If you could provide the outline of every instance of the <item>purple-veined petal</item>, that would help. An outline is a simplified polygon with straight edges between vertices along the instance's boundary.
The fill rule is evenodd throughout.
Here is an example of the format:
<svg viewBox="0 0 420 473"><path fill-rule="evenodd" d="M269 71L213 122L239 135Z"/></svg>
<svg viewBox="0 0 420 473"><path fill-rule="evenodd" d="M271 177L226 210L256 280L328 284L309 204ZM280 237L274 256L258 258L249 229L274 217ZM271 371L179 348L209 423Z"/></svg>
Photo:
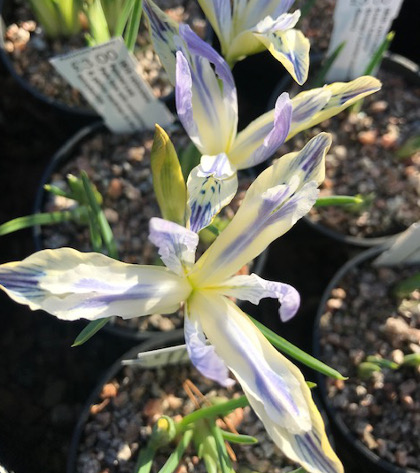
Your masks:
<svg viewBox="0 0 420 473"><path fill-rule="evenodd" d="M34 254L22 261L0 265L0 285L12 299L19 303L28 305L32 310L42 309L61 319L72 320L83 318L91 320L117 315L126 318L130 318L155 313L173 313L190 294L191 288L186 278L181 278L166 268L154 266L143 266L123 263L97 253L81 253L68 247L55 250L44 250Z"/></svg>
<svg viewBox="0 0 420 473"><path fill-rule="evenodd" d="M301 131L309 128L339 113L357 101L377 91L381 88L381 82L376 78L369 76L363 76L349 82L338 82L319 88L303 92L294 97L292 101L294 111L292 119L292 126L287 139L289 139ZM308 104L304 101L311 101L313 104L313 113L310 115ZM301 106L303 110L307 109L307 113L296 113L295 110L299 110ZM318 106L323 103L322 108Z"/></svg>
<svg viewBox="0 0 420 473"><path fill-rule="evenodd" d="M231 166L227 157L224 153L214 156L203 156L200 165L195 167L191 172L188 179L187 184L189 198L188 203L191 210L190 221L190 226L191 230L197 233L203 228L209 225L217 213L232 200L237 191L238 183L236 172Z"/></svg>
<svg viewBox="0 0 420 473"><path fill-rule="evenodd" d="M238 169L242 169L257 165L272 156L275 152L284 142L289 133L291 123L292 111L292 105L287 92L280 94L276 102L273 122L270 131L261 139L262 130L254 129L254 132L239 140L235 140L232 150L229 155L229 159ZM266 126L262 128L266 133Z"/></svg>
<svg viewBox="0 0 420 473"><path fill-rule="evenodd" d="M143 0L143 10L148 20L150 34L152 39L154 48L158 55L160 60L168 75L169 79L173 86L175 86L176 78L176 60L175 56L177 49L176 41L175 39L179 33L179 25L167 15L151 0Z"/></svg>
<svg viewBox="0 0 420 473"><path fill-rule="evenodd" d="M233 77L228 66L222 57L209 45L203 41L186 25L180 25L180 35L187 45L177 53L177 62L176 101L178 114L184 127L199 150L206 155L214 155L224 152L228 152L236 135L237 125L237 97Z"/></svg>
<svg viewBox="0 0 420 473"><path fill-rule="evenodd" d="M252 31L259 34L264 34L281 31L279 32L285 31L292 28L296 25L299 20L300 16L300 12L299 10L291 14L283 14L275 18L267 16L256 24Z"/></svg>
<svg viewBox="0 0 420 473"><path fill-rule="evenodd" d="M173 222L158 218L151 218L149 225L150 232L149 237L150 241L158 248L160 257L167 267L175 273L181 276L187 273L193 267L195 260L195 254L198 243L198 235L192 231L185 228Z"/></svg>
<svg viewBox="0 0 420 473"><path fill-rule="evenodd" d="M197 291L189 300L190 309L199 319L204 332L215 349L217 353L235 375L245 392L250 392L264 404L273 421L295 433L307 432L310 428L309 413L302 393L302 389L298 380L283 362L283 358L258 331L241 310L230 300L213 292Z"/></svg>
<svg viewBox="0 0 420 473"><path fill-rule="evenodd" d="M290 29L283 32L274 30L263 33L254 33L255 37L260 41L277 60L281 62L297 83L301 85L306 81L309 68L309 54L310 44L308 39L298 30L294 29Z"/></svg>
<svg viewBox="0 0 420 473"><path fill-rule="evenodd" d="M236 27L235 31L237 34L241 31L253 28L257 23L266 17L269 16L276 18L285 13L290 9L294 2L294 0L233 0L233 14Z"/></svg>
<svg viewBox="0 0 420 473"><path fill-rule="evenodd" d="M260 254L271 242L285 233L304 215L308 212L315 202L318 195L317 186L323 181L325 170L325 156L331 144L330 134L321 133L315 137L298 153L291 153L282 157L258 176L248 190L242 203L234 218L197 262L189 276L196 286L216 285L235 274L242 266Z"/></svg>
<svg viewBox="0 0 420 473"><path fill-rule="evenodd" d="M343 473L343 467L329 444L322 419L312 399L310 391L299 369L281 354L277 352L243 312L231 301L226 298L205 293L194 293L191 299L191 306L199 313L203 330L218 354L237 378L256 413L263 423L270 436L286 456L302 465L309 473Z"/></svg>
<svg viewBox="0 0 420 473"><path fill-rule="evenodd" d="M300 297L298 291L291 285L279 282L265 280L255 274L249 275L239 275L229 279L217 288L223 295L234 297L242 300L246 300L256 305L259 303L262 298L273 298L278 299L280 306L279 313L282 321L285 322L291 319L296 313L300 304Z"/></svg>
<svg viewBox="0 0 420 473"><path fill-rule="evenodd" d="M232 23L232 15L231 0L198 0L199 4L206 16L217 36L223 49L225 44L229 42L231 33Z"/></svg>
<svg viewBox="0 0 420 473"><path fill-rule="evenodd" d="M216 354L213 346L207 344L199 319L188 311L188 303L185 305L187 312L184 322L184 333L189 356L194 366L206 377L217 382L224 387L228 387L234 385L235 381L229 377L229 372L223 360Z"/></svg>

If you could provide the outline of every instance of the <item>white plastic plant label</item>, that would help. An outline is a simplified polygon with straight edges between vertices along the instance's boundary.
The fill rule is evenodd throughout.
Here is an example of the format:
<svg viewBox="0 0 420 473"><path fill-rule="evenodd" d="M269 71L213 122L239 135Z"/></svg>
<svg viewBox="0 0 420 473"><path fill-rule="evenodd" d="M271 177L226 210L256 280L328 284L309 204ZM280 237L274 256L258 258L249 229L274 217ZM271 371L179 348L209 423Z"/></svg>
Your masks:
<svg viewBox="0 0 420 473"><path fill-rule="evenodd" d="M384 251L374 262L374 266L391 266L403 264L416 264L420 263L420 222L418 222L413 224L397 238L390 248Z"/></svg>
<svg viewBox="0 0 420 473"><path fill-rule="evenodd" d="M108 42L97 46L81 49L65 55L58 56L50 60L55 69L75 88L79 90L92 107L101 115L105 123L112 131L117 133L130 132L142 129L153 128L156 122L164 128L175 119L165 105L155 97L151 88L138 74L139 64L132 54L128 51L122 38L114 38Z"/></svg>
<svg viewBox="0 0 420 473"><path fill-rule="evenodd" d="M328 52L328 56L332 54L341 43L346 43L326 76L327 82L352 80L364 74L369 63L388 33L392 22L397 15L402 4L402 0L337 0L334 15L334 26Z"/></svg>
<svg viewBox="0 0 420 473"><path fill-rule="evenodd" d="M185 363L189 361L188 353L185 345L177 345L179 346L168 347L140 353L136 356L139 358L132 360L124 360L123 365L133 365L140 366L144 368L153 368L168 365Z"/></svg>

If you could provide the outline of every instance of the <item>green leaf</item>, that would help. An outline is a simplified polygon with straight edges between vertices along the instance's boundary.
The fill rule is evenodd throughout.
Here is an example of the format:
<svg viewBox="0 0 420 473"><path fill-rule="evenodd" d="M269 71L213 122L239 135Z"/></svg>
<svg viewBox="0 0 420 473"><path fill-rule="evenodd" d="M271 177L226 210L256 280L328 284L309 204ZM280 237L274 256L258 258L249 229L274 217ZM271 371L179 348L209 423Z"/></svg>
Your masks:
<svg viewBox="0 0 420 473"><path fill-rule="evenodd" d="M313 357L275 333L269 329L249 315L247 314L250 319L269 341L270 343L281 351L311 368L327 376L337 379L343 380L348 379L340 374L339 372Z"/></svg>
<svg viewBox="0 0 420 473"><path fill-rule="evenodd" d="M227 451L224 439L222 433L221 429L217 426L214 420L209 422L210 426L210 430L215 440L218 458L222 473L234 473L232 469L232 465Z"/></svg>
<svg viewBox="0 0 420 473"><path fill-rule="evenodd" d="M382 368L386 368L391 369L393 370L398 369L399 365L396 363L390 360L384 359L377 356L369 356L366 358L366 362L373 363L377 365Z"/></svg>
<svg viewBox="0 0 420 473"><path fill-rule="evenodd" d="M402 366L410 366L415 367L420 366L420 353L411 353L413 354L405 355L403 361Z"/></svg>
<svg viewBox="0 0 420 473"><path fill-rule="evenodd" d="M59 196L64 197L69 199L73 199L72 195L69 193L56 186L48 184L45 184L44 186L44 190L56 196Z"/></svg>
<svg viewBox="0 0 420 473"><path fill-rule="evenodd" d="M397 284L394 290L394 294L398 297L401 298L405 297L409 295L414 291L418 289L420 289L420 273L418 273L414 275Z"/></svg>
<svg viewBox="0 0 420 473"><path fill-rule="evenodd" d="M410 157L414 154L420 151L420 136L413 136L408 139L398 150L396 154L398 158L405 159Z"/></svg>
<svg viewBox="0 0 420 473"><path fill-rule="evenodd" d="M221 403L212 406L199 409L184 417L179 423L181 429L198 420L208 418L227 415L230 412L239 407L245 407L249 405L249 403L245 395L244 395L237 398Z"/></svg>
<svg viewBox="0 0 420 473"><path fill-rule="evenodd" d="M95 231L99 231L101 241L103 240L107 249L108 254L111 258L118 259L118 252L116 243L112 231L104 214L98 203L94 192L93 185L89 180L87 174L82 170L81 177L83 182L84 188L90 207L92 216L94 221ZM97 239L97 234L93 236Z"/></svg>
<svg viewBox="0 0 420 473"><path fill-rule="evenodd" d="M88 323L88 324L80 333L76 338L74 342L71 346L74 347L79 346L83 344L92 337L104 326L112 319L110 317L106 318L95 320Z"/></svg>
<svg viewBox="0 0 420 473"><path fill-rule="evenodd" d="M327 57L323 65L312 82L310 88L314 88L321 87L325 84L325 78L341 51L344 47L347 42L344 41L338 45L331 55Z"/></svg>
<svg viewBox="0 0 420 473"><path fill-rule="evenodd" d="M160 473L173 473L177 467L184 453L191 441L193 436L193 430L191 429L186 431L185 431L180 441L175 449L169 457L159 472Z"/></svg>
<svg viewBox="0 0 420 473"><path fill-rule="evenodd" d="M258 443L258 439L252 436L239 434L235 434L221 429L222 436L224 440L230 442L230 443L239 444L249 445Z"/></svg>
<svg viewBox="0 0 420 473"><path fill-rule="evenodd" d="M135 470L134 468L135 473L150 473L153 461L156 451L148 445L144 448L140 449L139 455L136 463Z"/></svg>
<svg viewBox="0 0 420 473"><path fill-rule="evenodd" d="M51 225L63 222L67 222L73 220L75 213L71 211L56 211L58 212L43 213L26 216L13 219L1 225L0 226L0 236L6 235L22 229L32 227L38 225Z"/></svg>
<svg viewBox="0 0 420 473"><path fill-rule="evenodd" d="M333 195L334 196L319 197L316 202L315 207L335 206L358 205L363 204L364 200L360 195L355 196Z"/></svg>
<svg viewBox="0 0 420 473"><path fill-rule="evenodd" d="M107 15L108 24L110 25L110 29L114 30L112 33L115 37L122 36L126 27L128 21L132 12L134 5L134 0L125 0L122 7L118 12L119 13L114 13L112 20L109 18L110 14ZM111 4L115 3L115 0L110 1ZM112 28L111 25L116 25Z"/></svg>
<svg viewBox="0 0 420 473"><path fill-rule="evenodd" d="M374 71L380 64L386 51L389 49L390 45L394 38L395 32L391 30L386 36L375 52L371 60L368 64L365 70L363 75L371 75Z"/></svg>
<svg viewBox="0 0 420 473"><path fill-rule="evenodd" d="M91 47L92 46L104 43L110 40L111 38L110 32L108 26L107 20L104 13L102 6L101 0L84 0L84 10L89 22L89 28L90 32L88 36Z"/></svg>
<svg viewBox="0 0 420 473"><path fill-rule="evenodd" d="M368 380L372 377L373 373L381 371L381 367L376 364L376 363L367 362L363 362L358 365L357 370L358 377L363 380Z"/></svg>
<svg viewBox="0 0 420 473"><path fill-rule="evenodd" d="M313 389L317 387L317 384L313 382L309 381L306 381L307 386L311 389Z"/></svg>
<svg viewBox="0 0 420 473"><path fill-rule="evenodd" d="M186 148L179 152L179 158L185 183L187 182L189 174L193 168L197 166L200 162L201 154L192 141Z"/></svg>
<svg viewBox="0 0 420 473"><path fill-rule="evenodd" d="M125 43L129 51L133 52L138 34L143 7L142 0L135 0L127 23L126 32L124 38Z"/></svg>
<svg viewBox="0 0 420 473"><path fill-rule="evenodd" d="M151 164L153 179L153 184L155 192L163 218L184 226L186 221L187 195L187 191L181 168L176 151L167 133L158 125L156 126L151 156Z"/></svg>

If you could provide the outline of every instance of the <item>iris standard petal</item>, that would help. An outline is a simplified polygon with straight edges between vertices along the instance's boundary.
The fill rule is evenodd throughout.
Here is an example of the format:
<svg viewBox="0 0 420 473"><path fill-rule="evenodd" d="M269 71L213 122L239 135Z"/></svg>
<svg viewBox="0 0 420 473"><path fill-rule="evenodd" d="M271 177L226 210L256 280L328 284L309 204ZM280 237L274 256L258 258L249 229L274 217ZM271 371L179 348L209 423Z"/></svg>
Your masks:
<svg viewBox="0 0 420 473"><path fill-rule="evenodd" d="M153 45L166 72L172 85L175 86L176 80L176 60L175 55L177 50L177 46L175 43L175 39L179 32L179 25L167 15L151 0L143 0L143 10L148 20L150 35L152 39Z"/></svg>
<svg viewBox="0 0 420 473"><path fill-rule="evenodd" d="M195 260L195 254L199 239L197 234L175 223L159 218L151 218L149 225L149 240L159 249L159 255L166 266L175 273L182 276L188 272L194 264Z"/></svg>
<svg viewBox="0 0 420 473"><path fill-rule="evenodd" d="M260 41L277 60L281 62L297 83L301 85L306 81L309 69L309 53L310 45L309 41L300 30L292 29L285 31L268 30L266 27L264 33L254 32L255 37Z"/></svg>
<svg viewBox="0 0 420 473"><path fill-rule="evenodd" d="M236 171L231 165L226 154L222 153L216 156L202 156L200 165L195 167L191 172L188 179L187 184L189 198L188 203L191 210L190 223L191 230L198 233L202 229L209 225L217 213L233 199L238 187L238 181Z"/></svg>
<svg viewBox="0 0 420 473"><path fill-rule="evenodd" d="M238 114L236 89L234 83L233 77L228 66L222 57L209 45L203 41L186 25L180 25L180 35L187 46L177 53L177 74L176 95L177 109L180 119L186 130L202 154L211 155L229 151L236 135ZM182 65L178 66L178 61L182 61Z"/></svg>
<svg viewBox="0 0 420 473"><path fill-rule="evenodd" d="M223 49L230 39L232 24L231 0L197 0L200 6L220 41L222 49Z"/></svg>
<svg viewBox="0 0 420 473"><path fill-rule="evenodd" d="M227 387L234 385L235 381L229 377L229 372L223 360L216 354L213 346L207 344L199 319L190 311L188 301L185 306L186 314L184 321L184 332L187 350L190 358L195 367L206 377L217 382L221 385Z"/></svg>
<svg viewBox="0 0 420 473"><path fill-rule="evenodd" d="M319 123L331 117L336 115L359 100L377 91L381 88L381 82L376 78L369 76L363 76L349 82L339 82L330 84L318 89L302 92L292 99L293 109L292 126L287 139L289 139L301 131L310 128ZM313 112L309 114L309 100L313 105ZM314 91L318 91L319 95L315 95ZM321 108L318 106L325 102ZM306 113L301 112L306 108Z"/></svg>
<svg viewBox="0 0 420 473"><path fill-rule="evenodd" d="M246 394L250 393L263 403L273 422L295 434L309 431L311 427L309 413L300 380L290 368L286 358L276 351L271 345L260 333L244 313L230 300L213 292L197 291L191 297L189 303L191 311L198 316L203 330L210 342L214 347L218 356L222 358L228 367L234 374Z"/></svg>
<svg viewBox="0 0 420 473"><path fill-rule="evenodd" d="M301 217L307 213L316 201L318 194L317 187L323 179L325 168L325 155L331 144L331 135L323 133L316 136L298 153L292 153L281 158L259 175L248 190L238 211L230 223L198 261L192 270L189 277L198 286L216 285L233 275L245 264L257 256L274 240L289 230Z"/></svg>
<svg viewBox="0 0 420 473"><path fill-rule="evenodd" d="M238 169L242 169L257 165L272 156L275 152L283 143L288 135L290 128L292 112L292 104L287 92L280 94L276 102L273 119L268 125L264 124L260 128L254 127L251 133L243 132L238 135L238 139L234 143L233 147L229 155L229 159Z"/></svg>
<svg viewBox="0 0 420 473"><path fill-rule="evenodd" d="M278 299L280 306L279 313L282 321L285 322L291 319L296 313L300 304L300 297L298 291L291 285L279 282L265 280L255 274L243 275L235 276L229 279L215 289L226 296L234 297L242 300L246 300L256 305L259 303L262 298L273 298Z"/></svg>
<svg viewBox="0 0 420 473"><path fill-rule="evenodd" d="M72 320L83 318L93 320L116 315L127 318L156 313L170 313L177 309L182 301L186 299L191 292L191 288L187 280L162 267L133 265L120 262L98 253L81 253L68 247L55 250L43 250L32 255L20 262L7 263L0 266L0 285L13 300L27 305L33 310L42 309L61 319Z"/></svg>

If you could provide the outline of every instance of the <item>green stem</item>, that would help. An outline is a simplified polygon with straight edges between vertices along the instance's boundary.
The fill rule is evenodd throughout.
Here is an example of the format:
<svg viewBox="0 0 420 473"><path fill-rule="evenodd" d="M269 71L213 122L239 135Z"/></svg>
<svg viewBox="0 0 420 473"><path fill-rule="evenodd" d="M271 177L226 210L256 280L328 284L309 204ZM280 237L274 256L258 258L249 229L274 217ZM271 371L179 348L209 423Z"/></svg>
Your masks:
<svg viewBox="0 0 420 473"><path fill-rule="evenodd" d="M160 473L172 473L177 467L184 453L191 441L193 437L193 429L190 429L185 432L177 446L163 466L159 472Z"/></svg>
<svg viewBox="0 0 420 473"><path fill-rule="evenodd" d="M243 395L235 399L228 401L224 403L215 405L210 407L201 408L184 417L178 424L178 426L181 430L190 424L195 422L200 419L222 415L225 415L229 412L237 408L249 406L249 403L245 395Z"/></svg>

